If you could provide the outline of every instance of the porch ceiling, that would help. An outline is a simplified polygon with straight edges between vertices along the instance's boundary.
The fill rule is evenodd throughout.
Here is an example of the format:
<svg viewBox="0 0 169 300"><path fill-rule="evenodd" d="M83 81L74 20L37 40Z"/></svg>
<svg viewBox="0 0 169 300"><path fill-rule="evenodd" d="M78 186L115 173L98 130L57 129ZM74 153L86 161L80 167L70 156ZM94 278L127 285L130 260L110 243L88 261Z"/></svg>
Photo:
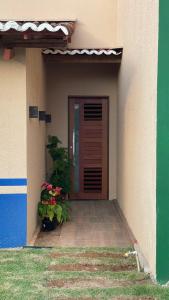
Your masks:
<svg viewBox="0 0 169 300"><path fill-rule="evenodd" d="M0 21L0 47L6 48L21 47L41 48L46 47L57 47L57 49L66 49L73 33L75 28L75 21L59 21L61 22L55 21Z"/></svg>

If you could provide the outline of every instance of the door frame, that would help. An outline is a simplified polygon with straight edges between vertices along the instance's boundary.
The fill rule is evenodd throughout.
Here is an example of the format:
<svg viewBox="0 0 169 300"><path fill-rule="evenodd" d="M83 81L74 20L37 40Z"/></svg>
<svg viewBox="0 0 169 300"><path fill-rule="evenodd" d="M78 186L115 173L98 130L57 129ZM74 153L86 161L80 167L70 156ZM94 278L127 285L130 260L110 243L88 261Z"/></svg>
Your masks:
<svg viewBox="0 0 169 300"><path fill-rule="evenodd" d="M106 194L107 194L106 198L108 199L101 199L104 200L109 200L109 166L109 137L110 139L109 130L109 96L97 96L91 95L93 96L87 95L68 95L68 129L68 155L70 152L70 125L69 127L70 121L69 108L69 104L72 98L73 99L80 99L78 98L85 99L105 99L107 102L108 113L107 114L107 148L107 179L108 177L107 184L107 189ZM80 201L80 199L78 199L76 200ZM89 201L91 200L87 200L85 201ZM99 201L100 199L96 200Z"/></svg>

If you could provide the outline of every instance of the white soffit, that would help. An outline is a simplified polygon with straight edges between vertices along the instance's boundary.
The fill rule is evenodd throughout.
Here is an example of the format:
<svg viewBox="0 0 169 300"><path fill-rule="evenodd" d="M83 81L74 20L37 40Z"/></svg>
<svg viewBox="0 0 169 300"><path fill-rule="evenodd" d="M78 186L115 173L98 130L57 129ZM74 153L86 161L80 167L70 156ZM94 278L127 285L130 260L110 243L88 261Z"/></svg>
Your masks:
<svg viewBox="0 0 169 300"><path fill-rule="evenodd" d="M115 55L117 56L122 54L122 49L70 49L66 50L50 49L43 49L42 52L43 54L47 54L58 55L56 54L65 55L98 55L104 55L108 56L111 55Z"/></svg>
<svg viewBox="0 0 169 300"><path fill-rule="evenodd" d="M1 21L0 24L0 32L7 32L10 30L15 30L18 32L24 32L28 30L31 30L35 32L41 32L45 30L49 31L50 32L57 32L61 30L66 36L70 34L70 26L73 25L73 21L57 22L50 22L44 21L46 22L36 21Z"/></svg>

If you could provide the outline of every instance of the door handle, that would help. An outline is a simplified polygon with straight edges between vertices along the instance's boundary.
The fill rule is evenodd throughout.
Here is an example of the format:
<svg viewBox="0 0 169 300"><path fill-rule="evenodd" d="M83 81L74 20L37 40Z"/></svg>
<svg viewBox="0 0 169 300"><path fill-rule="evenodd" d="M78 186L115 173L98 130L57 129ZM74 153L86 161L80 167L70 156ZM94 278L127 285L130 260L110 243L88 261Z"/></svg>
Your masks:
<svg viewBox="0 0 169 300"><path fill-rule="evenodd" d="M74 167L75 165L75 155L74 157L75 153L75 128L73 131L73 144L72 148L73 162Z"/></svg>

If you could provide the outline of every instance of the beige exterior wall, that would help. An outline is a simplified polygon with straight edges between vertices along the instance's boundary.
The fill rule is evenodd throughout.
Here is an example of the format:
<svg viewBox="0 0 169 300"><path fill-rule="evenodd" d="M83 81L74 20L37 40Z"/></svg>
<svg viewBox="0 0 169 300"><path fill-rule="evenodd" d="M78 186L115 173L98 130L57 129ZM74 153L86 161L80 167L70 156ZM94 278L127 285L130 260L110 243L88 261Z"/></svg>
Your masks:
<svg viewBox="0 0 169 300"><path fill-rule="evenodd" d="M52 114L52 123L48 127L48 134L57 135L66 147L68 144L68 96L74 95L91 96L109 96L110 98L109 102L110 106L110 122L109 126L110 132L110 140L109 149L110 153L109 166L110 175L109 184L109 198L112 199L116 198L116 110L117 102L116 87L117 71L116 67L112 65L93 64L56 64L52 62L48 62L47 67L47 95L48 103L47 108Z"/></svg>
<svg viewBox="0 0 169 300"><path fill-rule="evenodd" d="M38 222L37 211L37 204L40 198L41 185L45 178L45 153L46 131L46 127L45 122L41 122L37 119L30 119L27 117L27 168L28 186L27 219L27 240L29 244L34 234L37 227ZM38 49L26 49L26 76L27 104L27 114L28 116L28 112L29 106L38 106L39 110L46 110L45 99L45 92L44 69L43 62L40 50Z"/></svg>
<svg viewBox="0 0 169 300"><path fill-rule="evenodd" d="M0 178L26 178L26 110L26 79L25 56L25 51L21 50L17 50L15 56L12 60L8 61L4 61L2 58L2 50L0 53L0 94L1 106L0 129L1 147L0 158ZM16 191L25 192L25 188L20 188ZM14 192L15 188L13 186L12 191Z"/></svg>
<svg viewBox="0 0 169 300"><path fill-rule="evenodd" d="M116 39L116 4L117 0L56 0L51 0L23 1L19 0L15 1L7 0L2 2L1 6L0 15L0 19L19 20L62 20L77 19L77 24L75 32L72 39L72 43L69 47L76 48L98 48L115 47Z"/></svg>
<svg viewBox="0 0 169 300"><path fill-rule="evenodd" d="M149 264L151 272L155 275L156 245L156 106L157 74L157 50L158 28L158 1L144 0L118 0L118 18L119 40L124 48L124 52L122 62L119 78L118 91L118 190L118 197L119 203L136 238L143 253Z"/></svg>

